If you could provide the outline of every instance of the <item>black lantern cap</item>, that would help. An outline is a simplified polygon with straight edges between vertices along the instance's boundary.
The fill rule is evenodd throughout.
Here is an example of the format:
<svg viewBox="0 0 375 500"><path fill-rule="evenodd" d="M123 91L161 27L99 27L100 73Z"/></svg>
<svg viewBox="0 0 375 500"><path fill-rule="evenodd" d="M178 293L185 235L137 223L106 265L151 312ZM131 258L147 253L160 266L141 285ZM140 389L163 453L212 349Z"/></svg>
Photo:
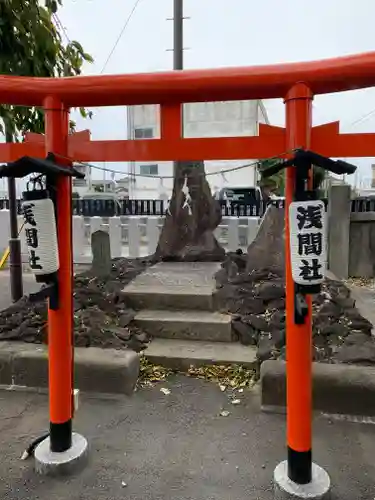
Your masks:
<svg viewBox="0 0 375 500"><path fill-rule="evenodd" d="M81 172L74 167L70 167L62 166L57 164L53 153L48 153L46 159L34 158L35 157L24 156L13 162L6 164L0 166L0 178L7 177L22 178L31 174L37 174L55 177L60 175L74 177L81 179L85 178L85 174Z"/></svg>
<svg viewBox="0 0 375 500"><path fill-rule="evenodd" d="M296 149L291 159L276 163L276 164L264 169L262 172L263 177L266 178L270 177L282 170L288 167L294 166L298 172L298 167L303 169L308 168L312 165L319 167L329 172L332 172L339 175L348 174L353 174L357 168L355 165L339 160L336 161L308 150Z"/></svg>

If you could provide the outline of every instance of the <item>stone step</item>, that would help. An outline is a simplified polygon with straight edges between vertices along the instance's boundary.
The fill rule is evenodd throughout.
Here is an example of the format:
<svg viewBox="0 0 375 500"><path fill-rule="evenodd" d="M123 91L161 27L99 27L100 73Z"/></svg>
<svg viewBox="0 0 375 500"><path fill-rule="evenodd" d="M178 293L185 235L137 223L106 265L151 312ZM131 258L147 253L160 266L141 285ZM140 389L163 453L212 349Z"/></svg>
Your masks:
<svg viewBox="0 0 375 500"><path fill-rule="evenodd" d="M147 359L153 363L159 365L176 370L183 371L187 371L192 366L198 367L206 365L229 365L233 364L242 365L251 368L255 368L259 365L256 356L256 348L252 346L244 346L238 343L208 342L188 340L169 339L155 338L144 352Z"/></svg>
<svg viewBox="0 0 375 500"><path fill-rule="evenodd" d="M125 301L135 309L140 309L199 310L214 311L215 307L214 294L216 290L214 275L221 268L219 263L163 263L152 266L136 278L124 288L123 292Z"/></svg>
<svg viewBox="0 0 375 500"><path fill-rule="evenodd" d="M233 338L231 324L231 316L216 312L198 311L141 310L135 317L134 321L137 326L148 333L153 337L159 338L178 339L220 342L231 342Z"/></svg>
<svg viewBox="0 0 375 500"><path fill-rule="evenodd" d="M210 287L203 289L201 286L199 289L187 288L176 289L176 287L149 287L146 289L142 289L129 283L123 290L124 299L128 305L137 310L145 309L162 310L187 310L214 311L215 307L214 296Z"/></svg>

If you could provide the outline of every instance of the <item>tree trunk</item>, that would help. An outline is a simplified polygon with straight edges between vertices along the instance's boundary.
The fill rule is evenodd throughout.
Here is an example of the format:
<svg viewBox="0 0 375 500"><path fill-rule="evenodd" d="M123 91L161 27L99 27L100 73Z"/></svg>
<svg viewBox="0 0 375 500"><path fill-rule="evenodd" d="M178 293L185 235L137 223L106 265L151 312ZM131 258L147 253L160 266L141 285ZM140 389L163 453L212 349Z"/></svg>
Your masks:
<svg viewBox="0 0 375 500"><path fill-rule="evenodd" d="M178 162L175 176L172 196L156 251L154 256L156 260L185 261L222 261L225 257L225 251L217 241L214 235L214 231L221 222L221 208L217 201L213 198L210 187L206 179L203 160L195 162Z"/></svg>

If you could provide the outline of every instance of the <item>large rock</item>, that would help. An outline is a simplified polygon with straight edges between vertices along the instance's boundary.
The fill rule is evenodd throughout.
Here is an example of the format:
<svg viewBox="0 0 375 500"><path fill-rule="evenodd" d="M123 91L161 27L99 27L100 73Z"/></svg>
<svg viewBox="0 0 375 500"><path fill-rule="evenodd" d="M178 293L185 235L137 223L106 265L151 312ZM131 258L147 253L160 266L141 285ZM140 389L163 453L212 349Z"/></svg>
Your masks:
<svg viewBox="0 0 375 500"><path fill-rule="evenodd" d="M251 273L262 269L284 271L285 241L285 229L284 216L285 212L283 208L278 208L272 205L268 205L267 209L261 223L256 237L253 242L249 245L247 252L247 261L246 272Z"/></svg>
<svg viewBox="0 0 375 500"><path fill-rule="evenodd" d="M214 231L221 221L221 210L219 205L212 196L210 187L205 176L204 161L195 162L179 162L175 178L172 196L170 204L154 257L158 260L195 261L222 261L225 257L225 251L219 244L214 235Z"/></svg>

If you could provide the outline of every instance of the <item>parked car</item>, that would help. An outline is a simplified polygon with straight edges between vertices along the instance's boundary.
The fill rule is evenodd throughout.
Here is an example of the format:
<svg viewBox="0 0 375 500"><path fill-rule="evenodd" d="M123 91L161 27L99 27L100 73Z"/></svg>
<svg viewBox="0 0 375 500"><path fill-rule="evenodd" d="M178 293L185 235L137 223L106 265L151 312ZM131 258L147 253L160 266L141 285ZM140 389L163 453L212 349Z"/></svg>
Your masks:
<svg viewBox="0 0 375 500"><path fill-rule="evenodd" d="M218 191L216 198L220 201L238 202L241 204L255 204L262 200L262 193L259 187L232 187L228 186L230 187L225 187Z"/></svg>

